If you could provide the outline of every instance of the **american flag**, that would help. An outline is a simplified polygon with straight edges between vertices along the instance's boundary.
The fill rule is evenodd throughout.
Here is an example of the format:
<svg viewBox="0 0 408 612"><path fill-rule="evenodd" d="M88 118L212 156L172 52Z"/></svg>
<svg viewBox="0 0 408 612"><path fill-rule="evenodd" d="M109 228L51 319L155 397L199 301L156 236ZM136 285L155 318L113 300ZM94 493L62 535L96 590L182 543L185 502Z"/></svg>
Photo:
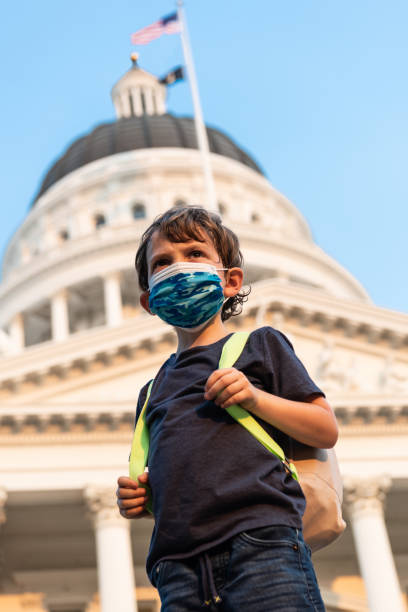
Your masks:
<svg viewBox="0 0 408 612"><path fill-rule="evenodd" d="M164 34L172 34L180 32L180 23L178 19L178 13L174 12L148 26L141 29L131 35L131 43L135 45L143 45L148 43Z"/></svg>

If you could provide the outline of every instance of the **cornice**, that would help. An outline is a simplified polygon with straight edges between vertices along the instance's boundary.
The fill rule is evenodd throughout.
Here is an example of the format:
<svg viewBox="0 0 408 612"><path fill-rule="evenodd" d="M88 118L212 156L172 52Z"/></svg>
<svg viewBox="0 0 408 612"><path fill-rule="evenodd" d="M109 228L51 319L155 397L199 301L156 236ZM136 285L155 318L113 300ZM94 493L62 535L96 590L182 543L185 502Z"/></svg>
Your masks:
<svg viewBox="0 0 408 612"><path fill-rule="evenodd" d="M93 402L38 402L32 401L22 404L3 402L0 413L0 437L23 432L28 429L44 434L76 432L84 433L95 432L121 432L134 423L136 400L136 398L121 401ZM331 396L330 401L343 432L347 435L370 435L385 434L406 435L408 431L408 397L383 396L376 394L359 396L356 392L352 397Z"/></svg>
<svg viewBox="0 0 408 612"><path fill-rule="evenodd" d="M334 408L339 423L348 428L349 433L352 427L357 430L361 426L372 425L372 433L375 428L382 430L388 426L402 427L408 425L408 396L401 398L397 397L380 399L376 396L370 398L366 397L361 399L356 396L353 402L346 403L340 402L334 398L330 398L332 404Z"/></svg>
<svg viewBox="0 0 408 612"><path fill-rule="evenodd" d="M293 287L272 281L262 281L253 285L253 290L243 314L229 322L231 330L242 327L253 329L267 323L277 314L290 325L295 324L306 333L314 334L316 338L333 335L334 339L345 338L349 347L361 351L366 346L369 352L374 346L377 354L387 356L389 352L398 350L402 360L408 360L408 315L392 312L373 306L332 298L316 291ZM114 365L118 361L138 359L141 366L146 358L163 352L163 347L158 348L163 341L172 350L174 346L175 333L159 320L143 313L135 318L126 320L116 328L101 327L84 331L71 336L62 343L50 342L28 348L19 355L0 358L0 391L20 394L24 382L39 387L50 383L49 378L61 382L68 378L72 370L85 374L92 369L93 364L102 362L105 366Z"/></svg>
<svg viewBox="0 0 408 612"><path fill-rule="evenodd" d="M389 424L369 424L361 423L357 425L349 424L345 426L340 424L340 438L356 438L360 439L364 437L390 437L394 438L402 436L408 436L408 417L405 415L403 424L398 418L398 422Z"/></svg>
<svg viewBox="0 0 408 612"><path fill-rule="evenodd" d="M311 324L317 324L323 331L327 332L337 328L344 331L344 335L350 337L357 336L356 332L363 333L369 342L375 342L383 332L389 331L398 335L408 343L408 314L394 311L358 301L341 299L324 293L320 290L312 290L275 281L264 280L255 284L246 309L247 313L253 308L257 311L262 300L269 310L278 310L291 318L296 319L305 327Z"/></svg>
<svg viewBox="0 0 408 612"><path fill-rule="evenodd" d="M17 437L31 442L39 440L63 441L67 443L93 440L95 436L98 441L102 439L128 441L134 423L136 399L129 401L88 403L28 403L24 405L3 403L0 415L0 443L14 443ZM368 436L386 435L399 436L408 434L408 396L400 400L380 402L377 396L367 396L361 400L357 397L347 405L335 398L331 398L331 404L341 427L342 435L349 436Z"/></svg>
<svg viewBox="0 0 408 612"><path fill-rule="evenodd" d="M124 359L134 359L136 350L141 351L140 357L154 354L155 347L163 341L174 347L174 333L157 318L151 318L146 313L132 319L124 321L121 326L113 328L102 327L84 331L71 336L65 341L60 343L50 342L27 348L22 354L0 359L0 382L7 387L18 385L26 381L41 385L48 375L64 381L71 369L77 370L86 373L94 362L99 362L107 366L117 357Z"/></svg>

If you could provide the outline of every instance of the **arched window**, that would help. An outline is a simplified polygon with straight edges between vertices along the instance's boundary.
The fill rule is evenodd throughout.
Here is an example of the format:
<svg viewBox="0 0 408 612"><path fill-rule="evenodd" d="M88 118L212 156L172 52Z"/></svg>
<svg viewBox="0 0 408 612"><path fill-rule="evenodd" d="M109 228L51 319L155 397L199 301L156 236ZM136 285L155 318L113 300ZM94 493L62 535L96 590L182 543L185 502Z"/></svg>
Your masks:
<svg viewBox="0 0 408 612"><path fill-rule="evenodd" d="M94 218L95 228L98 229L106 225L106 219L104 215L100 213L99 213L94 216Z"/></svg>
<svg viewBox="0 0 408 612"><path fill-rule="evenodd" d="M145 205L141 203L137 203L132 206L132 216L134 220L145 218L146 216L146 212Z"/></svg>
<svg viewBox="0 0 408 612"><path fill-rule="evenodd" d="M251 217L251 221L256 223L261 221L259 220L261 220L259 215L256 213L252 213Z"/></svg>

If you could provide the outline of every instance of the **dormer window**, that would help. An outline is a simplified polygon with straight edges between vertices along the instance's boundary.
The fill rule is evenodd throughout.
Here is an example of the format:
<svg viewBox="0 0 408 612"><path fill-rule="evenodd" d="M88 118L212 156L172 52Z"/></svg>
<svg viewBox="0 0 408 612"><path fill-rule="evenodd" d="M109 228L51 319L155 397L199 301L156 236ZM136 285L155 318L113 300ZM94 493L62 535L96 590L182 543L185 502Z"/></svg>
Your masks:
<svg viewBox="0 0 408 612"><path fill-rule="evenodd" d="M134 220L145 218L146 216L146 212L145 205L141 203L138 203L133 205L132 210L132 215Z"/></svg>
<svg viewBox="0 0 408 612"><path fill-rule="evenodd" d="M106 225L106 219L104 215L100 213L97 213L94 218L95 228L98 229Z"/></svg>

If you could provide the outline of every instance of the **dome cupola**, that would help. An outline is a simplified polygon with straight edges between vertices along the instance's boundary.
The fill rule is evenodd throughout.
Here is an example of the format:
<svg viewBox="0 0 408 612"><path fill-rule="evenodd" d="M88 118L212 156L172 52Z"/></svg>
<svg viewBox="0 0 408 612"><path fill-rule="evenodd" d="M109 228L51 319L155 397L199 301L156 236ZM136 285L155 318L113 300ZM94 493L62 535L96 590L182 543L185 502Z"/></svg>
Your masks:
<svg viewBox="0 0 408 612"><path fill-rule="evenodd" d="M166 113L166 87L153 75L141 69L137 63L138 57L137 53L131 54L132 66L124 76L119 79L112 89L111 94L116 113L118 119L132 117L132 116L139 117L143 115L161 115Z"/></svg>

